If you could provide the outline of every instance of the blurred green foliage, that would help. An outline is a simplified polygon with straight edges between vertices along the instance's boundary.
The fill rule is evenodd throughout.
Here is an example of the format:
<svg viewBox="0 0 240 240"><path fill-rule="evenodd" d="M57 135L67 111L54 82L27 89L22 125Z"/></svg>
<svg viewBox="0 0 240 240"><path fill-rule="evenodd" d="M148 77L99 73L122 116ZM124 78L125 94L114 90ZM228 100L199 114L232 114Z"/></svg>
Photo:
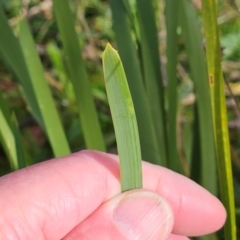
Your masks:
<svg viewBox="0 0 240 240"><path fill-rule="evenodd" d="M48 1L30 1L27 10L30 16L28 19L41 61L45 69L45 75L47 79L56 105L61 117L69 144L73 152L84 148L84 141L80 124L78 120L78 114L73 89L66 66L62 46L55 20ZM97 1L81 1L81 6L75 7L78 3L74 1L71 6L76 16L76 27L80 46L82 46L85 63L92 88L92 93L98 112L98 116L105 134L106 142L109 147L115 149L115 140L112 123L105 91L101 62L101 53L108 41L112 41L113 35L111 24L111 16L109 7L106 3ZM23 97L21 87L20 89L16 79L11 77L5 65L1 61L1 75L3 79L1 86L3 96L9 104L10 109L15 112L25 141L33 161L36 162L53 157L52 152L45 134L38 125L29 112L28 106ZM17 21L17 15L22 7L21 1L2 1L2 6L10 20ZM5 159L3 151L0 159ZM43 4L46 4L44 10Z"/></svg>

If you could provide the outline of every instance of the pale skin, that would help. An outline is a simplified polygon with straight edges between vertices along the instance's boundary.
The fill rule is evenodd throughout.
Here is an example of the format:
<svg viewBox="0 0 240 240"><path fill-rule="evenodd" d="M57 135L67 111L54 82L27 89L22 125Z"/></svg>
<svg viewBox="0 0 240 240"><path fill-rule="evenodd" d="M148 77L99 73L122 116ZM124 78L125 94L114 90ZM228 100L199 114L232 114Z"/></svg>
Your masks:
<svg viewBox="0 0 240 240"><path fill-rule="evenodd" d="M189 239L185 236L195 236L207 234L216 231L223 226L226 219L226 212L220 201L194 182L167 169L143 162L143 189L121 193L118 156L92 151L82 151L62 158L50 160L7 175L0 178L0 240L57 240L61 239L106 240L149 240L180 240Z"/></svg>

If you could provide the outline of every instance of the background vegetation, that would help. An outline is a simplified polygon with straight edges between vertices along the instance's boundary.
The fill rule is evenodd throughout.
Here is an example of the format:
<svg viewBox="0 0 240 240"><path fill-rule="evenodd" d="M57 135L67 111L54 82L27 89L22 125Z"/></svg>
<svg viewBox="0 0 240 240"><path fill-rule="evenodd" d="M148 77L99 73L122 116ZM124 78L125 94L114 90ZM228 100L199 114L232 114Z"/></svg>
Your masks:
<svg viewBox="0 0 240 240"><path fill-rule="evenodd" d="M3 175L22 167L48 159L86 148L95 149L116 153L116 141L104 83L101 56L108 41L118 49L126 72L137 116L143 159L166 166L195 180L214 194L220 197L218 181L222 176L217 176L210 98L202 23L201 0L153 1L153 8L149 4L135 5L135 1L113 1L95 0L69 1L70 11L65 11L68 7L67 1L33 0L1 0L0 21L0 174ZM217 4L218 26L220 33L222 65L225 81L225 90L233 177L237 222L237 228L240 228L240 111L239 107L240 95L240 2L236 0L219 0ZM221 230L218 234L218 239L225 239ZM215 239L217 235L211 235L203 239Z"/></svg>

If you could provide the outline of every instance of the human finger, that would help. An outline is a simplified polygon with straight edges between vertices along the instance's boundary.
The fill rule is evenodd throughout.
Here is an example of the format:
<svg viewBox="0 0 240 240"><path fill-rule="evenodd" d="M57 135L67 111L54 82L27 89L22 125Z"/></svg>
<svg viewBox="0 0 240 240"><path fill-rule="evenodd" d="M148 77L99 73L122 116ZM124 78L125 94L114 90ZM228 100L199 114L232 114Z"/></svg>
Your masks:
<svg viewBox="0 0 240 240"><path fill-rule="evenodd" d="M4 239L18 239L22 235L23 237L19 239L33 239L37 234L39 240L44 239L60 239L63 237L92 213L103 203L120 193L118 156L93 151L83 151L69 156L41 163L5 176L0 179L0 209L1 213L0 220L0 227L2 236L12 236ZM143 163L143 176L144 188L154 191L167 200L171 205L175 219L173 232L177 234L188 235L197 235L206 234L221 227L225 220L225 211L221 203L214 197L205 190L190 180L171 171L148 163Z"/></svg>
<svg viewBox="0 0 240 240"><path fill-rule="evenodd" d="M188 237L179 235L171 234L170 235L166 240L190 240Z"/></svg>
<svg viewBox="0 0 240 240"><path fill-rule="evenodd" d="M169 236L173 226L173 216L171 208L165 200L155 193L145 190L139 189L122 193L111 199L103 204L91 215L70 232L63 240L86 239L90 240L101 239L128 240L136 239L143 240L149 239L154 240L164 240Z"/></svg>

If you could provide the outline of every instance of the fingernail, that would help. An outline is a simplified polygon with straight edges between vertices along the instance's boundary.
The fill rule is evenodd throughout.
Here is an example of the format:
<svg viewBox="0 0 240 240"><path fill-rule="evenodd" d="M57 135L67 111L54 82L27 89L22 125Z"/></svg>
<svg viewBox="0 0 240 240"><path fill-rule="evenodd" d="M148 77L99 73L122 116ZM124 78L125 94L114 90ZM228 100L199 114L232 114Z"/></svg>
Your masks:
<svg viewBox="0 0 240 240"><path fill-rule="evenodd" d="M120 230L127 239L131 239L146 240L148 239L153 240L155 239L162 240L166 239L169 235L172 229L173 225L173 214L171 209L167 202L162 198L156 194L152 192L143 190L133 190L126 193L121 200L120 200L113 213L113 219Z"/></svg>

